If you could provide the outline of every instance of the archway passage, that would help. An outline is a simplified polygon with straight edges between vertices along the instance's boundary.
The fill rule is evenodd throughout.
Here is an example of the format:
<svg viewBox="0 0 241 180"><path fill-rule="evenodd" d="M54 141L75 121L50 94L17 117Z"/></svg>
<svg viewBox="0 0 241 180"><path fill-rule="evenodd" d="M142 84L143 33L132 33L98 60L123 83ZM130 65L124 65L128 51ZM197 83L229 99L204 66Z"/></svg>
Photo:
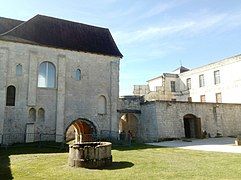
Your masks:
<svg viewBox="0 0 241 180"><path fill-rule="evenodd" d="M185 115L183 119L184 121L185 137L188 138L202 138L201 127L201 119L196 117L197 116L190 114L186 114L188 115Z"/></svg>
<svg viewBox="0 0 241 180"><path fill-rule="evenodd" d="M132 137L136 137L138 133L138 120L135 114L133 113L125 113L127 114L123 114L120 119L119 124L119 132L122 133L120 132L124 133L128 133L130 131L132 135Z"/></svg>
<svg viewBox="0 0 241 180"><path fill-rule="evenodd" d="M78 119L74 121L73 121L68 127L66 131L66 141L69 141L74 140L75 143L88 142L92 141L94 140L94 136L96 133L96 128L92 122L88 120L84 119Z"/></svg>

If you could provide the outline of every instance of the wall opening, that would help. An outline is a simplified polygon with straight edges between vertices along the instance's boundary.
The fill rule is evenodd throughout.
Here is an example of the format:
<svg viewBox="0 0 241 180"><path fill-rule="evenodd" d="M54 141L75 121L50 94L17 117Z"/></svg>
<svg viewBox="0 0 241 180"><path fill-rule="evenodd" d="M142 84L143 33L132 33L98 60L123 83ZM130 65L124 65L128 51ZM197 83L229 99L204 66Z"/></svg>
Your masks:
<svg viewBox="0 0 241 180"><path fill-rule="evenodd" d="M120 119L119 124L119 133L128 133L128 131L130 131L132 135L133 138L137 137L138 133L138 120L135 114L133 113L125 113L127 114L123 114Z"/></svg>
<svg viewBox="0 0 241 180"><path fill-rule="evenodd" d="M7 89L6 104L6 106L15 106L15 100L16 92L16 88L13 86L8 86Z"/></svg>
<svg viewBox="0 0 241 180"><path fill-rule="evenodd" d="M28 115L29 122L35 122L36 120L36 112L35 108L31 108L29 111L29 117Z"/></svg>
<svg viewBox="0 0 241 180"><path fill-rule="evenodd" d="M92 122L88 120L84 119L78 119L74 121L67 127L65 135L66 141L67 142L74 140L74 143L89 142L94 140L95 138L96 132L96 128Z"/></svg>
<svg viewBox="0 0 241 180"><path fill-rule="evenodd" d="M184 123L185 137L188 138L202 138L201 123L201 119L197 117L196 116L191 114L188 114L183 117Z"/></svg>
<svg viewBox="0 0 241 180"><path fill-rule="evenodd" d="M44 122L45 120L45 110L42 108L41 107L38 111L38 122Z"/></svg>

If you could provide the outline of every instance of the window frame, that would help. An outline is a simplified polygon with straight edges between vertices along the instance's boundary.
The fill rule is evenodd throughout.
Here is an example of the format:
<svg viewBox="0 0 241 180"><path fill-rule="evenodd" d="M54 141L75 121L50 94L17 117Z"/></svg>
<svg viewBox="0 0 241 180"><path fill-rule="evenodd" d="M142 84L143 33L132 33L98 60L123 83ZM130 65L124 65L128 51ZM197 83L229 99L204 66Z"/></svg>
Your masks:
<svg viewBox="0 0 241 180"><path fill-rule="evenodd" d="M21 64L17 64L16 67L16 76L22 76L23 74L23 68Z"/></svg>
<svg viewBox="0 0 241 180"><path fill-rule="evenodd" d="M199 87L204 87L205 86L204 75L205 74L201 74L200 76L199 74Z"/></svg>
<svg viewBox="0 0 241 180"><path fill-rule="evenodd" d="M176 81L170 81L171 91L172 92L176 92Z"/></svg>
<svg viewBox="0 0 241 180"><path fill-rule="evenodd" d="M214 70L214 83L215 85L220 84L221 81L220 76L220 70L216 70L215 72Z"/></svg>
<svg viewBox="0 0 241 180"><path fill-rule="evenodd" d="M16 87L12 85L11 85L7 87L6 98L6 106L15 106L16 102Z"/></svg>
<svg viewBox="0 0 241 180"><path fill-rule="evenodd" d="M80 81L82 79L81 76L81 70L79 68L76 70L75 79L75 80Z"/></svg>
<svg viewBox="0 0 241 180"><path fill-rule="evenodd" d="M42 62L39 66L38 71L38 87L41 88L52 88L52 89L56 88L56 69L55 65L51 62L47 61Z"/></svg>
<svg viewBox="0 0 241 180"><path fill-rule="evenodd" d="M220 92L215 94L216 102L217 103L222 103L222 93Z"/></svg>
<svg viewBox="0 0 241 180"><path fill-rule="evenodd" d="M206 102L206 96L204 95L200 95L200 102Z"/></svg>
<svg viewBox="0 0 241 180"><path fill-rule="evenodd" d="M186 81L186 85L188 90L191 89L191 78L187 78Z"/></svg>

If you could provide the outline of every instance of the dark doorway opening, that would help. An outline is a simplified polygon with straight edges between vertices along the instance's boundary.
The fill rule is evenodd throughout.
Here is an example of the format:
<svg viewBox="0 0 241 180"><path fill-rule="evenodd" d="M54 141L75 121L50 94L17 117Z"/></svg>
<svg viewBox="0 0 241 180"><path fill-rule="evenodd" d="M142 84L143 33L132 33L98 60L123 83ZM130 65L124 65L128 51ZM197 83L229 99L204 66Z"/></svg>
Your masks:
<svg viewBox="0 0 241 180"><path fill-rule="evenodd" d="M196 116L191 114L188 114L184 116L183 121L184 119L184 123L185 137L188 138L202 138L201 127L201 119L197 117Z"/></svg>

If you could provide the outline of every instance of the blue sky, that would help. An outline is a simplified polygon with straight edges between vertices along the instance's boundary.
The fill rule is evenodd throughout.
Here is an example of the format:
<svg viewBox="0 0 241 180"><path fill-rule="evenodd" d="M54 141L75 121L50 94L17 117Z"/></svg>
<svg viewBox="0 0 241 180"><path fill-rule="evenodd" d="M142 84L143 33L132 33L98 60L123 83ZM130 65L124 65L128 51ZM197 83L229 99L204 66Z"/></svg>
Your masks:
<svg viewBox="0 0 241 180"><path fill-rule="evenodd" d="M235 55L241 54L241 0L134 0L73 0L69 1L65 0L29 0L25 1L13 0L8 0L1 3L0 10L0 16L26 21L37 14L45 15L98 26L109 28L120 50L124 56L121 60L120 69L120 95L131 95L133 90L133 85L142 84L146 84L147 80L160 75L165 72L169 72L182 65L191 69L217 61Z"/></svg>

